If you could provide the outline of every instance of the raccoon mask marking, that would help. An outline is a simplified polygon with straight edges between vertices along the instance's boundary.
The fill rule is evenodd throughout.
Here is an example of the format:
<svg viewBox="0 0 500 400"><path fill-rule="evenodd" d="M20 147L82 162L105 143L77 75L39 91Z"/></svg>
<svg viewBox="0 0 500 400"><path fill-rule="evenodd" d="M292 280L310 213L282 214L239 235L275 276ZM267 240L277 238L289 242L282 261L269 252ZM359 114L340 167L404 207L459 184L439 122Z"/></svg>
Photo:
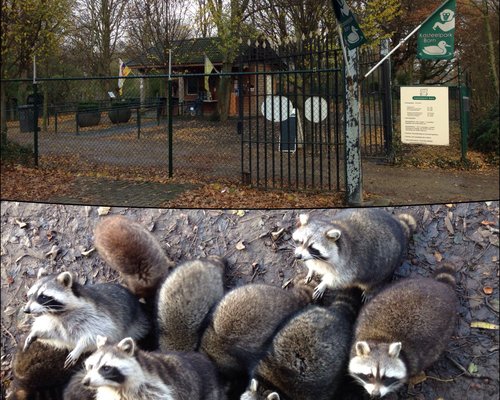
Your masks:
<svg viewBox="0 0 500 400"><path fill-rule="evenodd" d="M44 269L40 269L37 276L38 280L29 290L27 294L28 298L28 302L23 309L25 313L37 315L48 313L60 313L66 311L70 304L75 301L77 296L72 291L72 286L73 278L69 272L64 272L58 275L55 281L48 275Z"/></svg>
<svg viewBox="0 0 500 400"><path fill-rule="evenodd" d="M356 356L352 358L349 364L349 372L365 389L372 397L382 397L391 392L395 391L405 383L407 379L407 371L404 361L400 358L401 342L388 343L373 343L369 344L365 341L359 341L355 343Z"/></svg>

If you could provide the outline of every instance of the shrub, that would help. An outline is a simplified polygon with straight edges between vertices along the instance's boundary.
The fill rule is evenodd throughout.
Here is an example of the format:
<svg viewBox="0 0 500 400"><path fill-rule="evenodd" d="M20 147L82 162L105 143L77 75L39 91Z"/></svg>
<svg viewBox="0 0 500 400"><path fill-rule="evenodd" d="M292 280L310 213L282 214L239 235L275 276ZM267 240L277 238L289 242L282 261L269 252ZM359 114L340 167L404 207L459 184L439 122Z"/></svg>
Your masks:
<svg viewBox="0 0 500 400"><path fill-rule="evenodd" d="M489 111L487 115L483 118L471 132L471 138L470 142L472 147L482 152L499 154L499 106L497 102Z"/></svg>

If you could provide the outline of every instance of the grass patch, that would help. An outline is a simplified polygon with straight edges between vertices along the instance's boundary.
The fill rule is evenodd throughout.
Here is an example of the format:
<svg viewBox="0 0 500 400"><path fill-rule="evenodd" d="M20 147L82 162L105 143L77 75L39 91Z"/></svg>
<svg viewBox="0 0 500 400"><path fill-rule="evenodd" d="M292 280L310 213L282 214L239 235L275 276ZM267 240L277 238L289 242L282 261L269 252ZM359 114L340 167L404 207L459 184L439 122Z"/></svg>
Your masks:
<svg viewBox="0 0 500 400"><path fill-rule="evenodd" d="M15 164L20 164L28 166L34 165L34 157L32 148L30 146L26 146L20 145L7 139L6 143L2 143L1 148L1 157L2 163Z"/></svg>

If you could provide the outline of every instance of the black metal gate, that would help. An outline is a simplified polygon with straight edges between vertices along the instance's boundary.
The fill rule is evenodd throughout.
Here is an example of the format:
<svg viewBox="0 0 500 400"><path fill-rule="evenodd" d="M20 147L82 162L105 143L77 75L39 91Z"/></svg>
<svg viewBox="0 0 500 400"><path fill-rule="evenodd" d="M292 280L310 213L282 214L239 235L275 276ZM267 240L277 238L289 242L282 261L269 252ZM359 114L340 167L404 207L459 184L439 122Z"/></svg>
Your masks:
<svg viewBox="0 0 500 400"><path fill-rule="evenodd" d="M314 189L333 191L339 190L343 184L343 121L343 105L342 54L337 45L337 37L330 35L319 35L272 45L267 41L259 41L249 44L247 52L239 58L239 68L242 73L236 85L239 111L238 131L241 141L241 170L243 183L265 188L282 188L295 190Z"/></svg>

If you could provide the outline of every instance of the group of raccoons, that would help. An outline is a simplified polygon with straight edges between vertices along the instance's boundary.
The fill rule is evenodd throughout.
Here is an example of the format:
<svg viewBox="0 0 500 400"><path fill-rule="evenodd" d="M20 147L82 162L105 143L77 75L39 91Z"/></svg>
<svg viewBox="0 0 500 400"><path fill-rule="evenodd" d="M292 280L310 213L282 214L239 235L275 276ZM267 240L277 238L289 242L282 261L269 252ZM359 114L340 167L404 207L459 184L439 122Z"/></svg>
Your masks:
<svg viewBox="0 0 500 400"><path fill-rule="evenodd" d="M295 257L305 263L309 273L294 278L286 288L251 283L226 291L224 287L225 261L217 256L182 263L175 268L154 236L141 225L122 216L109 216L100 221L95 230L95 246L103 260L120 273L126 287L112 282L81 286L69 271L47 276L42 269L29 292L24 311L34 317L30 331L17 352L13 364L15 378L11 394L14 399L47 398L113 400L218 400L231 399L250 400L265 399L312 400L381 397L400 388L411 377L431 365L445 349L454 329L458 303L453 269L446 265L436 271L434 278L409 278L390 283L394 270L403 262L409 240L416 227L415 219L409 214L394 215L382 209L344 209L328 220L301 214L292 236L295 243ZM349 394L344 388L350 385L358 389L358 394Z"/></svg>

